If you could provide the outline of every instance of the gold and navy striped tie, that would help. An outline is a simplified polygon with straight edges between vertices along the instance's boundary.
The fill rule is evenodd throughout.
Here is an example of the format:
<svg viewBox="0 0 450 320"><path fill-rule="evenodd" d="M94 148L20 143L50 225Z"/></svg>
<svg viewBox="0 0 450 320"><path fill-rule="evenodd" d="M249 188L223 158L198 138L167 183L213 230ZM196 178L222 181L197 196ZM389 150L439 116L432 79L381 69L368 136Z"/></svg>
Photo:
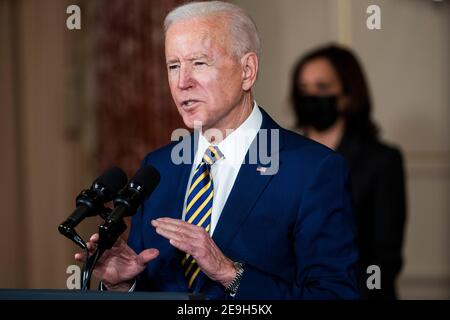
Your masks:
<svg viewBox="0 0 450 320"><path fill-rule="evenodd" d="M188 191L188 195L186 203L185 217L185 221L202 227L209 233L211 226L211 218L214 190L213 182L211 174L211 167L216 161L220 160L223 156L217 146L209 146L205 152L202 161L198 166L195 171ZM188 282L188 287L191 291L194 283L200 271L200 269L194 258L187 253L182 261L183 268L185 272L185 276Z"/></svg>

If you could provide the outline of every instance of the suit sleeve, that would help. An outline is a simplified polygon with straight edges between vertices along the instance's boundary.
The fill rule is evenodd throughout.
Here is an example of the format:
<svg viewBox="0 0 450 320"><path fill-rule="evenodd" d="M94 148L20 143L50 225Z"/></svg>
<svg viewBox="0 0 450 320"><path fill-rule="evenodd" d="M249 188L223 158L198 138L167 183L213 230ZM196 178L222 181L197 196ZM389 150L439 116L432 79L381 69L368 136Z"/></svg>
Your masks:
<svg viewBox="0 0 450 320"><path fill-rule="evenodd" d="M302 196L296 222L293 231L293 236L296 266L295 283L287 283L269 274L260 271L256 266L246 265L244 274L237 292L235 299L306 299L310 300L323 299L356 299L360 297L357 287L357 272L356 267L358 256L355 241L356 230L351 208L351 199L349 187L349 176L346 164L342 157L334 153L324 158L316 171L311 177Z"/></svg>

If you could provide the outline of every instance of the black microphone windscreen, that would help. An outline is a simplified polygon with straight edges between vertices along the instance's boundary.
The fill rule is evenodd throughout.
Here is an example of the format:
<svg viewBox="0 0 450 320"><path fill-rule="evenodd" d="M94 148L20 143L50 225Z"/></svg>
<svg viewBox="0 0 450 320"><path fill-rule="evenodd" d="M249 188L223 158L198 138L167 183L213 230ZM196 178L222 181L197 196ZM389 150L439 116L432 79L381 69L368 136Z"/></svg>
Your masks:
<svg viewBox="0 0 450 320"><path fill-rule="evenodd" d="M139 185L143 188L143 197L146 198L150 195L159 183L160 179L160 175L156 168L150 165L140 168L135 175L130 181Z"/></svg>
<svg viewBox="0 0 450 320"><path fill-rule="evenodd" d="M108 201L112 200L113 196L121 190L126 184L128 180L127 176L123 170L117 167L113 167L106 171L94 181L94 185L99 184L108 188L108 193L107 198L111 197L111 199L105 199Z"/></svg>

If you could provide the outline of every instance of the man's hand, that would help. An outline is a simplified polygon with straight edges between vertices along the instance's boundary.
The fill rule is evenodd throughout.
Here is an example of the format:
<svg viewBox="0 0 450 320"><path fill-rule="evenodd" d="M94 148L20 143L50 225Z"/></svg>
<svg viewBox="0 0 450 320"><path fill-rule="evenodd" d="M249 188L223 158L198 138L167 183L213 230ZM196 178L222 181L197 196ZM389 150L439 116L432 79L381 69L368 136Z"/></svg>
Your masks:
<svg viewBox="0 0 450 320"><path fill-rule="evenodd" d="M227 287L236 276L236 271L232 261L224 255L214 242L208 233L202 227L191 224L181 220L168 218L159 218L151 222L156 229L156 232L169 240L171 245L189 254L194 258L201 269L209 278Z"/></svg>
<svg viewBox="0 0 450 320"><path fill-rule="evenodd" d="M148 262L154 259L159 255L159 251L156 249L147 249L143 251L138 255L127 245L123 239L119 238L111 249L104 252L104 253L100 258L93 272L94 276L102 280L103 284L107 287L108 290L121 291L127 291L131 288L133 279L145 269ZM91 255L97 247L99 236L96 232L87 243L87 246ZM74 258L78 261L86 261L86 255L82 253L76 253Z"/></svg>

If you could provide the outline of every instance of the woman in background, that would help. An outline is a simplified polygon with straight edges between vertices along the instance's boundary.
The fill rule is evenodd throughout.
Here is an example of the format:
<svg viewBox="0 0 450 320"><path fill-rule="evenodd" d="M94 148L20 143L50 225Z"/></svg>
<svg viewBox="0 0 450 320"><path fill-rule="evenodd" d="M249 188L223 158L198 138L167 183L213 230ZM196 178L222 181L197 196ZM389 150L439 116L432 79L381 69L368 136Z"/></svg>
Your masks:
<svg viewBox="0 0 450 320"><path fill-rule="evenodd" d="M402 249L406 211L403 163L401 151L378 140L377 129L371 118L371 104L369 90L361 67L356 58L349 50L336 46L328 46L314 51L301 58L296 65L292 76L291 89L291 97L299 128L306 136L335 150L345 157L350 167L354 209L358 230L358 244L360 255L360 284L362 297L368 299L396 299L395 281L402 267ZM369 265L376 265L380 267L381 275L381 289L368 290L366 282L371 273L366 272Z"/></svg>

